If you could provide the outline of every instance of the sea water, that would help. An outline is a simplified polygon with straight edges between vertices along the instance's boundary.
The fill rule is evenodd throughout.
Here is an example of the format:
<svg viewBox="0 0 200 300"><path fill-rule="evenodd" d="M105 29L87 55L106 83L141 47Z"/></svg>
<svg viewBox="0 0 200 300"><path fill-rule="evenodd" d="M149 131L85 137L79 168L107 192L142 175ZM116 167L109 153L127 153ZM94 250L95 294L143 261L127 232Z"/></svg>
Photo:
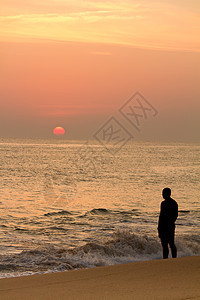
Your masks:
<svg viewBox="0 0 200 300"><path fill-rule="evenodd" d="M200 191L199 181L200 175L200 144L152 143L130 142L118 151L109 148L92 141L67 141L63 139L54 140L28 139L0 139L0 277L4 277L69 270L162 258L161 244L157 234L157 225L163 188L168 187L172 188L172 198L178 202L179 208L179 214L176 224L176 241L178 256L200 255L200 205L199 201Z"/></svg>

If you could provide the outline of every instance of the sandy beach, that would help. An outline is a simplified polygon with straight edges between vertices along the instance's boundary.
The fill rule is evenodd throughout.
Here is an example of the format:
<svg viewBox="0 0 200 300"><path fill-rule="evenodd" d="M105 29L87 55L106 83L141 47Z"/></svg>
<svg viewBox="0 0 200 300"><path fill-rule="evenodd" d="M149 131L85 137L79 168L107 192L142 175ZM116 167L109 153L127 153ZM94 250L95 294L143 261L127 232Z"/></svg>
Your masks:
<svg viewBox="0 0 200 300"><path fill-rule="evenodd" d="M102 267L62 272L47 274L0 279L0 299L92 299L169 299L200 299L200 256L194 256L181 258L164 260L157 260L124 264Z"/></svg>

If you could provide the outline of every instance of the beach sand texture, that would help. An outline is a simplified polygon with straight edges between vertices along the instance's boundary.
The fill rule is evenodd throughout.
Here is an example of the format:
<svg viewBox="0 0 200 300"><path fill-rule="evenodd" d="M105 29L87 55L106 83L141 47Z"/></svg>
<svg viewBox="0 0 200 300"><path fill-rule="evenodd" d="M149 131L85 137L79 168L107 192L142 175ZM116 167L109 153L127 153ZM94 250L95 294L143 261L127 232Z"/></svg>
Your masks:
<svg viewBox="0 0 200 300"><path fill-rule="evenodd" d="M93 300L100 299L200 299L200 256L193 256L173 259L148 261L87 269L29 276L0 279L0 299L21 299L19 300L28 299L89 299Z"/></svg>

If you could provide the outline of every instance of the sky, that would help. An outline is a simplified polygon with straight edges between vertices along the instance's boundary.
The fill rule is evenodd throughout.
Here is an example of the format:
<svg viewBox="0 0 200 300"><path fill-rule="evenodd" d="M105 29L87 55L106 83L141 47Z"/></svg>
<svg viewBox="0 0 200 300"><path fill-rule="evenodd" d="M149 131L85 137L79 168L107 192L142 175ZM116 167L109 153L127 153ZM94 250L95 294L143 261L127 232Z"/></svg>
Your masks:
<svg viewBox="0 0 200 300"><path fill-rule="evenodd" d="M23 137L56 138L52 133L55 126L63 126L66 130L65 139L89 139L113 115L131 132L136 140L194 142L199 142L200 76L200 5L199 1L173 0L142 1L120 0L103 1L33 0L1 0L0 11L0 137ZM120 114L119 108L138 90L158 112L154 118L149 114L142 124L139 132Z"/></svg>

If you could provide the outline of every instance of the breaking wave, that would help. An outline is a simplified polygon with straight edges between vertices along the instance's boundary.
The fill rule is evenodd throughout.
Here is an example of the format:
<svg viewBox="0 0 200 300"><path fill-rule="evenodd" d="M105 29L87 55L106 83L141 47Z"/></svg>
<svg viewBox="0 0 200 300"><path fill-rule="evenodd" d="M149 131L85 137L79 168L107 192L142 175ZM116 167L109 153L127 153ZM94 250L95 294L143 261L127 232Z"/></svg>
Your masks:
<svg viewBox="0 0 200 300"><path fill-rule="evenodd" d="M140 235L132 232L120 230L122 231L116 231L110 239L97 242L90 242L72 249L61 248L54 245L41 246L34 249L22 252L18 254L1 256L1 261L0 265L1 277L7 277L31 274L53 272L61 271L84 268L88 268L125 263L148 260L157 259L161 259L161 248L159 240L155 237L144 235ZM178 251L178 257L183 256L200 255L200 243L195 237L188 239L183 237L181 238L177 238L176 243Z"/></svg>

